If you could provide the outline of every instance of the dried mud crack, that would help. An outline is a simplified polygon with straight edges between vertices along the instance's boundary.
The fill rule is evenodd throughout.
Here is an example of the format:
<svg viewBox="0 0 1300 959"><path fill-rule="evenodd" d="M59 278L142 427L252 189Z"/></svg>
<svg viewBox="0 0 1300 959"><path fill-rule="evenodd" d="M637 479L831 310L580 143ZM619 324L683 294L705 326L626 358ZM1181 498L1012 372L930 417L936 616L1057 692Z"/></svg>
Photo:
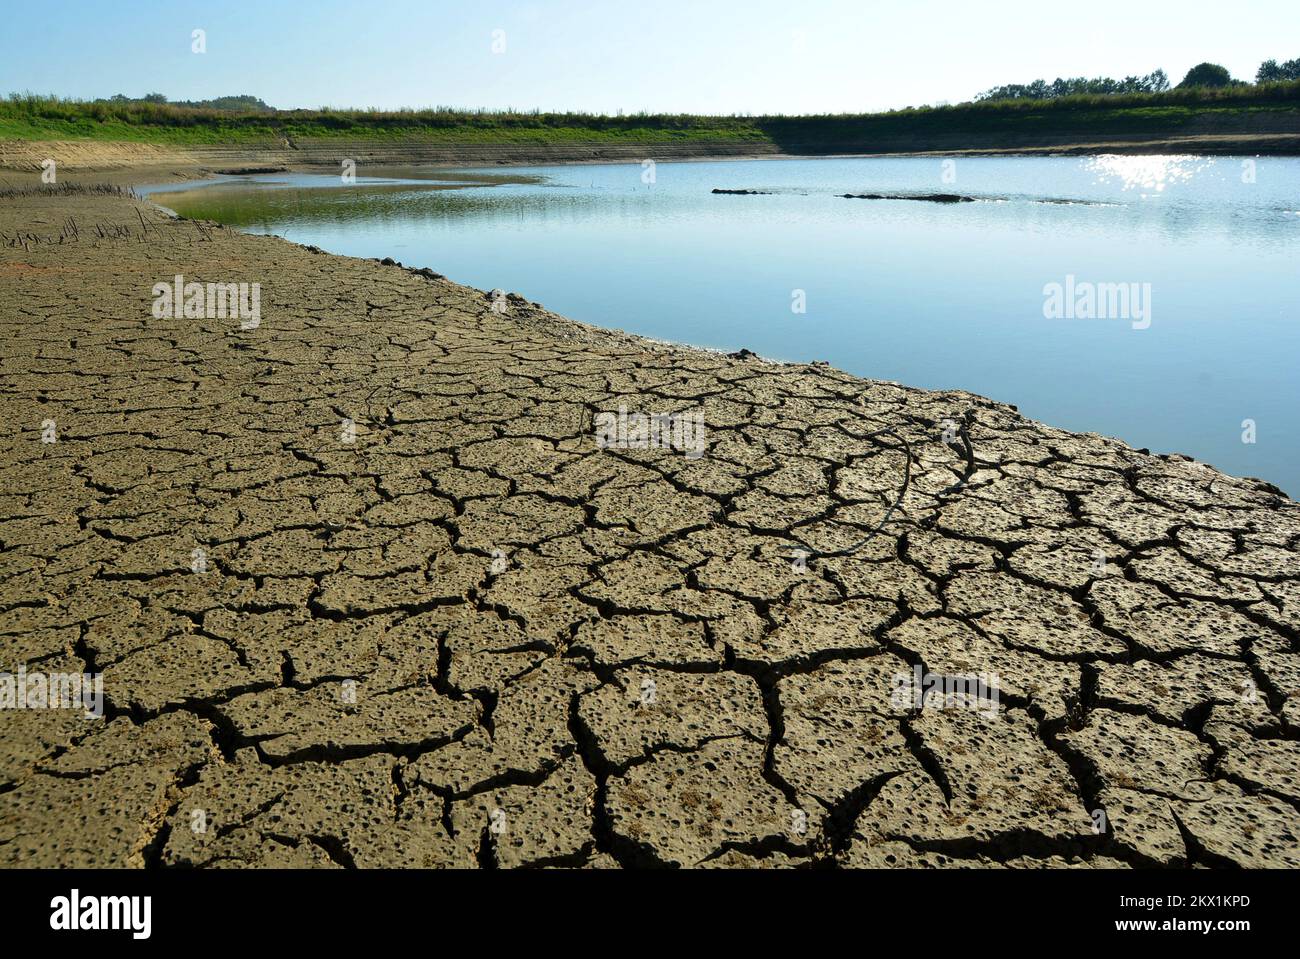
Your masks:
<svg viewBox="0 0 1300 959"><path fill-rule="evenodd" d="M39 708L0 710L0 862L7 866L624 867L1296 867L1300 856L1300 511L1274 487L1102 438L1055 430L981 397L862 380L823 366L781 365L665 346L567 321L515 295L504 300L421 271L341 257L168 216L124 196L70 193L0 198L0 480L0 671L103 673L104 718ZM707 449L696 459L672 449L600 449L585 424L621 406L648 413L702 411ZM262 321L152 316L153 286L177 275L199 282L260 282ZM914 708L895 689L915 673L997 676L997 710Z"/></svg>

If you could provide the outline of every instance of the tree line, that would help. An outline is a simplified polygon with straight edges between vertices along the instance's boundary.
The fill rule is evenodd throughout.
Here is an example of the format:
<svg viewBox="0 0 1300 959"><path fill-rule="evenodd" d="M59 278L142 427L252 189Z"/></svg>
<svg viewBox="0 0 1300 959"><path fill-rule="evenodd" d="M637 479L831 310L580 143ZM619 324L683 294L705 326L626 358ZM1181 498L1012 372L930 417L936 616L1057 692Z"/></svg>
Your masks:
<svg viewBox="0 0 1300 959"><path fill-rule="evenodd" d="M1167 74L1160 68L1144 76L1129 76L1119 80L1107 77L1087 78L1058 78L1050 83L1041 79L1028 84L1009 84L993 88L976 95L977 101L1026 99L1047 100L1080 95L1111 95L1141 93L1162 93L1172 89ZM1228 69L1218 64L1205 62L1192 67L1179 85L1178 89L1248 86L1249 82L1233 79ZM1271 58L1260 65L1255 82L1259 84L1300 80L1300 57L1280 64Z"/></svg>
<svg viewBox="0 0 1300 959"><path fill-rule="evenodd" d="M160 93L148 93L141 97L133 98L120 93L106 99L102 98L92 102L102 103L123 104L146 103L158 105L168 105L192 109L220 110L242 112L274 112L274 108L264 102L261 98L251 95L225 96L207 100L185 101L169 101L165 95Z"/></svg>

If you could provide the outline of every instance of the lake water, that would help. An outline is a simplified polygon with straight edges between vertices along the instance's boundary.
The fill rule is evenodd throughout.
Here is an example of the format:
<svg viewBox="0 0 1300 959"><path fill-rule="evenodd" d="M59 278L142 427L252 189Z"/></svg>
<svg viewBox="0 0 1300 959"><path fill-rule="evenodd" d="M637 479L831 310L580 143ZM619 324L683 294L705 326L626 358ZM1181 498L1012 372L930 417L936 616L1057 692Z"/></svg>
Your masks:
<svg viewBox="0 0 1300 959"><path fill-rule="evenodd" d="M1184 452L1232 474L1262 477L1297 496L1300 484L1300 160L1285 158L1095 157L1091 158L831 159L592 165L417 173L404 180L288 174L228 179L198 188L143 189L176 211L356 256L393 258L480 288L516 291L574 319L670 340L794 361L826 360L856 374L930 388L961 388L1017 405L1024 414L1056 426L1105 433L1157 452ZM1127 313L1109 318L1045 317L1046 286L1090 284L1137 284ZM844 194L962 194L978 202L843 199ZM763 191L766 195L713 195L714 188ZM1242 442L1245 420L1254 421L1256 442ZM448 178L433 189L423 176Z"/></svg>

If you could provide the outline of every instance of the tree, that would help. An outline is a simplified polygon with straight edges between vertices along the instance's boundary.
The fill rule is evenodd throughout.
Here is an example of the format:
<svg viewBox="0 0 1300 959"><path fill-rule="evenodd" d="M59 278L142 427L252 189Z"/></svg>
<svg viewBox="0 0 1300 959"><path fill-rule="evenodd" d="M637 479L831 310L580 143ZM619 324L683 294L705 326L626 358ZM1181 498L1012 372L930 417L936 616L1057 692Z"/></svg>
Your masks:
<svg viewBox="0 0 1300 959"><path fill-rule="evenodd" d="M1256 77L1256 83L1276 82L1300 79L1300 57L1279 65L1276 60L1270 59L1261 64Z"/></svg>
<svg viewBox="0 0 1300 959"><path fill-rule="evenodd" d="M1228 70L1223 66L1207 62L1203 62L1192 68L1179 85L1180 88L1197 87L1224 87L1233 84L1233 80Z"/></svg>
<svg viewBox="0 0 1300 959"><path fill-rule="evenodd" d="M1054 99L1077 95L1104 95L1166 92L1170 87L1167 75L1160 68L1143 77L1129 76L1121 80L1103 77L1093 78L1058 78L1050 84L1041 79L1029 84L1014 84L998 87L979 94L976 100L1039 99Z"/></svg>
<svg viewBox="0 0 1300 959"><path fill-rule="evenodd" d="M1157 69L1142 80L1147 91L1155 93L1161 93L1170 90L1170 84L1167 75L1163 69Z"/></svg>

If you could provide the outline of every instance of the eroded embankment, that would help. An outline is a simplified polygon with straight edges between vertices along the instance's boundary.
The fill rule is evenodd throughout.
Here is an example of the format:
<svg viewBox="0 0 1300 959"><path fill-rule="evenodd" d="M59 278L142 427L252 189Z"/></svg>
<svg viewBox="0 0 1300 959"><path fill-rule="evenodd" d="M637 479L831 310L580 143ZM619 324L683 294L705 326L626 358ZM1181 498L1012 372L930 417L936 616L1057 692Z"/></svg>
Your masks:
<svg viewBox="0 0 1300 959"><path fill-rule="evenodd" d="M437 278L165 216L123 197L67 195L0 199L0 410L9 426L0 442L0 670L103 674L105 718L52 709L0 709L0 862L10 865L894 865L1296 865L1300 789L1300 511L1275 489L1178 457L1156 458L1109 439L1055 430L973 395L865 381L823 366L778 365L658 345L566 321L519 297L494 297ZM703 456L667 449L598 448L591 431L597 413L701 413ZM259 282L260 320L153 315L155 283ZM999 697L921 710L896 688L917 670L944 675L983 674Z"/></svg>
<svg viewBox="0 0 1300 959"><path fill-rule="evenodd" d="M40 171L47 160L54 160L61 178L107 178L124 183L198 177L225 170L295 170L336 173L347 160L362 171L396 167L568 164L811 156L1187 154L1206 155L1300 155L1300 122L1294 114L1280 113L1254 130L1247 122L1205 123L1179 133L1064 133L1049 135L1003 130L991 135L936 131L847 138L842 140L749 138L661 140L558 140L554 142L473 142L421 137L282 139L228 144L172 145L90 140L36 141L0 139L0 185L28 183L27 174Z"/></svg>

